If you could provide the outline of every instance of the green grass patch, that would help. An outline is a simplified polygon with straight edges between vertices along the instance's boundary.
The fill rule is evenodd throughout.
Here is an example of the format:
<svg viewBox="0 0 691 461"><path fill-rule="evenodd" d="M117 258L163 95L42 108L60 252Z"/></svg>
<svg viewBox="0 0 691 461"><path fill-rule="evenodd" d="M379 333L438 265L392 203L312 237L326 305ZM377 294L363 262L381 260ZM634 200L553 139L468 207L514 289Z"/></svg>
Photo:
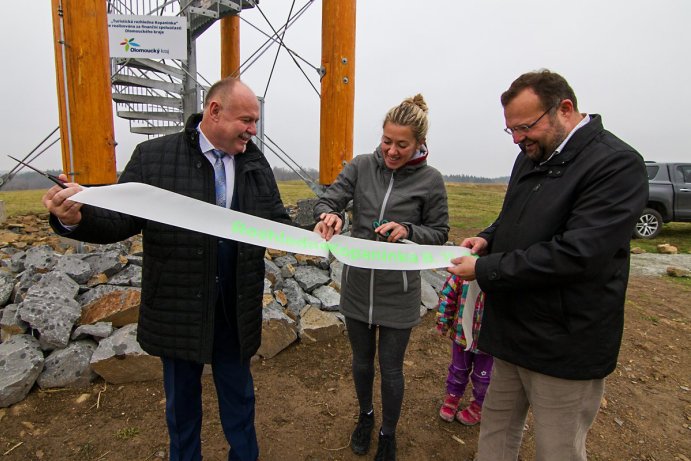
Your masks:
<svg viewBox="0 0 691 461"><path fill-rule="evenodd" d="M691 291L691 278L687 277L666 277L674 283Z"/></svg>
<svg viewBox="0 0 691 461"><path fill-rule="evenodd" d="M480 184L458 183L446 183L449 211L449 223L451 228L463 230L470 229L481 230L490 225L496 218L501 208L506 190L506 185L500 184Z"/></svg>
<svg viewBox="0 0 691 461"><path fill-rule="evenodd" d="M8 218L18 215L34 214L47 213L47 212L41 201L42 197L47 190L35 190L13 191L0 192L0 201L4 202L5 213Z"/></svg>
<svg viewBox="0 0 691 461"><path fill-rule="evenodd" d="M115 435L117 439L121 440L125 440L130 439L138 435L140 431L139 432L139 428L135 427L126 427L117 431Z"/></svg>
<svg viewBox="0 0 691 461"><path fill-rule="evenodd" d="M278 183L282 201L287 206L295 206L298 200L312 198L316 197L312 190L301 180L295 180L293 181L282 181Z"/></svg>
<svg viewBox="0 0 691 461"><path fill-rule="evenodd" d="M651 253L657 253L657 245L666 243L677 247L680 253L687 253L691 252L691 223L668 223L663 226L661 233L655 239L636 239L631 242L631 247L639 247Z"/></svg>

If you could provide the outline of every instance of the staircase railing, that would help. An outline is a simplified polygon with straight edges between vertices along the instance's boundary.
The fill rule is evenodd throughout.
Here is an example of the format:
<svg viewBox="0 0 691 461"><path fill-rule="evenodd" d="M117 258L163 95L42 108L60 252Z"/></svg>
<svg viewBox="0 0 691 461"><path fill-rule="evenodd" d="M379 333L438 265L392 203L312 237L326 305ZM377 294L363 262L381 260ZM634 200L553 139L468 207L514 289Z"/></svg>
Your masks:
<svg viewBox="0 0 691 461"><path fill-rule="evenodd" d="M211 84L196 73L196 39L216 21L226 16L238 14L243 9L255 7L255 2L251 0L234 1L230 0L108 0L108 12L112 14L161 16L183 16L187 17L188 33L187 60L172 59L162 60L143 58L111 58L113 99L116 104L116 115L129 121L130 132L152 136L168 134L180 131L184 125L185 119L191 114L200 111L205 93Z"/></svg>

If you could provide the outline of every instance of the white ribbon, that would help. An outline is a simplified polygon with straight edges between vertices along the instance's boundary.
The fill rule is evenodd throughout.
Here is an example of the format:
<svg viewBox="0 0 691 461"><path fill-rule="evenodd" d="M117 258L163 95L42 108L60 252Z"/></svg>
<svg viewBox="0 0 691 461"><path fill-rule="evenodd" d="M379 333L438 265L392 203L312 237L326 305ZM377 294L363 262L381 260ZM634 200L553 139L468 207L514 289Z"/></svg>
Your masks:
<svg viewBox="0 0 691 461"><path fill-rule="evenodd" d="M466 339L466 351L470 350L472 346L474 338L473 337L473 320L478 297L480 296L481 292L478 282L474 280L469 282L462 317L462 327L464 335Z"/></svg>
<svg viewBox="0 0 691 461"><path fill-rule="evenodd" d="M190 230L250 244L302 254L327 257L330 252L343 263L353 266L376 269L415 270L448 267L451 259L470 254L469 249L456 246L411 245L398 243L378 242L339 235L334 236L328 243L317 233L224 208L146 184L138 183L124 183L107 186L87 188L72 196L71 200Z"/></svg>

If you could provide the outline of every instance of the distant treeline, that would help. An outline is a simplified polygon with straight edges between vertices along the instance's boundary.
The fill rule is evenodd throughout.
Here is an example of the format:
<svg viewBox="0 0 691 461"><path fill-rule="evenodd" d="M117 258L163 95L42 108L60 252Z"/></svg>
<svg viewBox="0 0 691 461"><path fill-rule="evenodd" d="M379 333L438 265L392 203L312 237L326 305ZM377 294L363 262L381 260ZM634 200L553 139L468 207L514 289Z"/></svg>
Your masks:
<svg viewBox="0 0 691 461"><path fill-rule="evenodd" d="M34 172L25 172L19 173L10 178L7 177L7 173L5 171L0 177L3 183L0 186L0 191L23 190L47 189L54 185L50 180L39 174ZM56 170L48 170L47 172L56 176L62 173L62 171Z"/></svg>
<svg viewBox="0 0 691 461"><path fill-rule="evenodd" d="M481 177L469 175L462 174L460 175L443 175L444 180L445 182L462 183L500 183L507 184L509 180L508 176L492 178Z"/></svg>
<svg viewBox="0 0 691 461"><path fill-rule="evenodd" d="M272 169L275 177L277 181L284 181L297 180L302 179L298 174L286 168L278 167L273 167ZM306 172L308 177L310 177L316 181L320 180L319 179L319 171L315 169L311 168L305 168L303 172Z"/></svg>
<svg viewBox="0 0 691 461"><path fill-rule="evenodd" d="M8 180L5 173L0 176L4 182L0 187L0 191L46 189L52 186L53 183L38 173L30 172L27 173L23 172L16 175ZM508 183L509 177L489 178L467 175L444 175L443 177L446 182L463 183ZM301 179L298 175L291 170L279 167L274 167L273 172L277 181L282 181L297 180ZM317 181L319 180L319 173L317 169L310 168L305 170L310 177ZM57 176L62 172L58 170L49 170L47 172Z"/></svg>

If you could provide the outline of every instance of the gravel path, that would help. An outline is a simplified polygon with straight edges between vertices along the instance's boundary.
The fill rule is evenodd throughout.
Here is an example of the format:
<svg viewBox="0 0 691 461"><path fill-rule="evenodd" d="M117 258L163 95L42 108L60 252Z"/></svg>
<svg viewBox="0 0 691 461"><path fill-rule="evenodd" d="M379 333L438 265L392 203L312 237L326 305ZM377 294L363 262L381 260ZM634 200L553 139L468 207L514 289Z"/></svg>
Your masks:
<svg viewBox="0 0 691 461"><path fill-rule="evenodd" d="M650 253L643 253L645 254L631 255L631 275L642 276L658 276L665 275L667 267L672 266L678 266L691 270L691 254L678 254L674 255Z"/></svg>

